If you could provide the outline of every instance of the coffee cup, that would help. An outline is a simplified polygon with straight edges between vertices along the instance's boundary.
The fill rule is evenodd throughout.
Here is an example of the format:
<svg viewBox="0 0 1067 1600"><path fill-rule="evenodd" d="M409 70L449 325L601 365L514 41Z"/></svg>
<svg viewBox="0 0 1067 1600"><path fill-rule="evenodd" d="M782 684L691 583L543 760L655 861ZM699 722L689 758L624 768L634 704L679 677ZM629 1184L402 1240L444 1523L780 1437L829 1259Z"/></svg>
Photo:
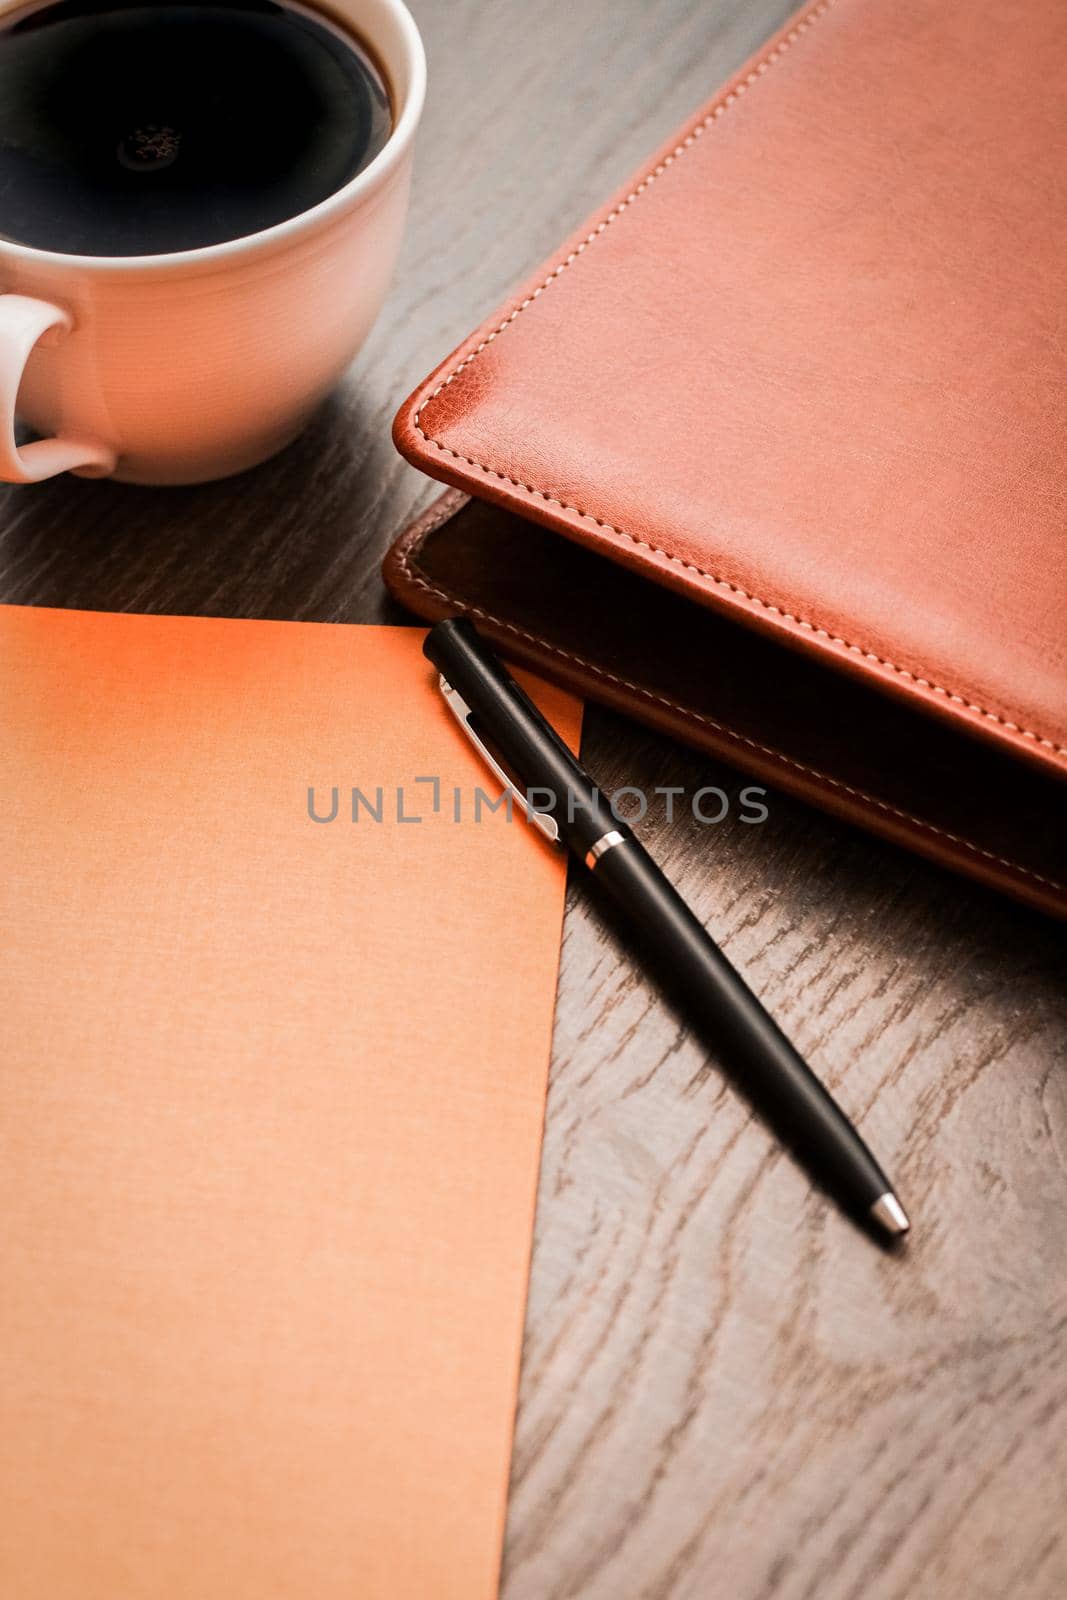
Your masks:
<svg viewBox="0 0 1067 1600"><path fill-rule="evenodd" d="M35 482L62 472L147 484L187 484L226 476L264 461L297 435L358 352L381 308L398 255L407 205L414 139L425 95L425 58L418 30L402 0L332 0L326 20L350 34L378 63L391 101L391 128L380 150L354 177L311 207L252 233L195 248L140 255L64 253L7 238L0 195L0 479L17 483ZM18 445L16 418L39 437ZM19 9L0 0L0 27Z"/></svg>

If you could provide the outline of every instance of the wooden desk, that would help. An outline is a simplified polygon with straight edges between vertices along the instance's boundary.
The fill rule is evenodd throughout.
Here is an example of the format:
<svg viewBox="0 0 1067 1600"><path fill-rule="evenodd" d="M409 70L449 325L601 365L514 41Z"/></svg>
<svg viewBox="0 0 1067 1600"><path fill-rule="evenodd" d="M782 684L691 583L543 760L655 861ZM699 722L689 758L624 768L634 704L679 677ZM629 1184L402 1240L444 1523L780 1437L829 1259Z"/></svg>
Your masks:
<svg viewBox="0 0 1067 1600"><path fill-rule="evenodd" d="M905 1259L882 1255L809 1190L574 894L566 934L505 1560L504 1600L1058 1600L1067 1592L1067 1080L1063 930L787 800L774 796L766 825L707 828L650 815L643 832L737 962L863 1126L898 1182L916 1221ZM388 423L407 390L786 15L783 0L413 0L428 43L432 77L410 229L395 295L346 386L302 441L253 475L199 489L158 491L65 480L0 496L2 598L51 605L347 621L400 620L380 586L378 562L393 533L433 492L392 453ZM734 776L595 710L587 718L586 755L608 784L736 784Z"/></svg>

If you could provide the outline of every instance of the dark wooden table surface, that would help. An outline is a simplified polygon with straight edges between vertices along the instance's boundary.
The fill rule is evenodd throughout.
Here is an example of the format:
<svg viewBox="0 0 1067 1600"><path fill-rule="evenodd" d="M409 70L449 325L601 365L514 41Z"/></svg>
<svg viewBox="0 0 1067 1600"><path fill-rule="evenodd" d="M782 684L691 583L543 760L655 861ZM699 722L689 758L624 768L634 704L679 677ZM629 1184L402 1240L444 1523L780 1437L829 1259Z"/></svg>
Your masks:
<svg viewBox="0 0 1067 1600"><path fill-rule="evenodd" d="M642 830L697 908L856 1117L898 1181L916 1221L905 1255L883 1255L813 1193L572 892L566 930L505 1558L504 1600L1060 1600L1067 1592L1067 1100L1063 931L1037 917L777 796L765 825L705 827L650 814ZM345 387L296 446L253 474L202 488L163 491L67 480L0 495L0 597L46 605L339 621L401 620L379 583L379 560L394 531L433 491L392 453L388 426L397 403L422 375L786 15L784 0L413 0L430 52L431 84L409 232L394 296ZM608 784L736 784L737 778L608 714L589 712L584 747Z"/></svg>

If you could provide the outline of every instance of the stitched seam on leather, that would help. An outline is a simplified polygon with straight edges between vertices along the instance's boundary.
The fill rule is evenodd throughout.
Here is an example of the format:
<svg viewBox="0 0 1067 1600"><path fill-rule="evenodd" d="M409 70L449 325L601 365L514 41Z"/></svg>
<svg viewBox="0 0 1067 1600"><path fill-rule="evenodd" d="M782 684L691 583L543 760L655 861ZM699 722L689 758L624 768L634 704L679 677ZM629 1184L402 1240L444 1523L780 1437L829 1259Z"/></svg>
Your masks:
<svg viewBox="0 0 1067 1600"><path fill-rule="evenodd" d="M1067 755L1067 747L904 667L862 645L856 644L747 590L734 583L555 496L452 449L425 431L420 422L425 411L454 380L567 270L672 165L778 61L788 48L833 7L837 0L822 0L738 82L664 159L646 173L625 198L576 246L518 306L448 374L414 412L412 425L424 442L449 456L573 514L736 595L797 628L889 670L926 693L944 699L1058 755Z"/></svg>
<svg viewBox="0 0 1067 1600"><path fill-rule="evenodd" d="M578 655L554 645L542 636L528 631L506 621L455 593L451 593L428 581L412 565L411 552L418 542L447 518L443 516L427 526L424 531L402 541L397 551L400 567L414 585L450 605L456 605L487 622L589 672L597 679L609 682L676 712L689 721L696 721L727 737L921 830L947 840L964 850L1026 877L1061 894L1067 894L1066 885L989 850L811 766L786 755L779 750L735 731L721 722L602 668Z"/></svg>

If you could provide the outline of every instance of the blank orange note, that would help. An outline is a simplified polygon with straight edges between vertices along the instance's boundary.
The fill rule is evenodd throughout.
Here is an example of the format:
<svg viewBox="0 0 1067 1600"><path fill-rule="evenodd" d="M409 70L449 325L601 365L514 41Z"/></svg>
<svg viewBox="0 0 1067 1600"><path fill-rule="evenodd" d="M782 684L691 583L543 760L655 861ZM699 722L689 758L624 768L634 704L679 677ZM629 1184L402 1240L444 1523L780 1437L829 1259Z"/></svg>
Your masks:
<svg viewBox="0 0 1067 1600"><path fill-rule="evenodd" d="M497 792L436 693L417 630L94 614L0 607L0 841L2 845L0 1133L4 1199L0 1246L0 1594L7 1600L487 1600L496 1590L562 914L564 866L519 818L474 807L476 789ZM539 687L542 706L573 742L580 712L565 695Z"/></svg>

